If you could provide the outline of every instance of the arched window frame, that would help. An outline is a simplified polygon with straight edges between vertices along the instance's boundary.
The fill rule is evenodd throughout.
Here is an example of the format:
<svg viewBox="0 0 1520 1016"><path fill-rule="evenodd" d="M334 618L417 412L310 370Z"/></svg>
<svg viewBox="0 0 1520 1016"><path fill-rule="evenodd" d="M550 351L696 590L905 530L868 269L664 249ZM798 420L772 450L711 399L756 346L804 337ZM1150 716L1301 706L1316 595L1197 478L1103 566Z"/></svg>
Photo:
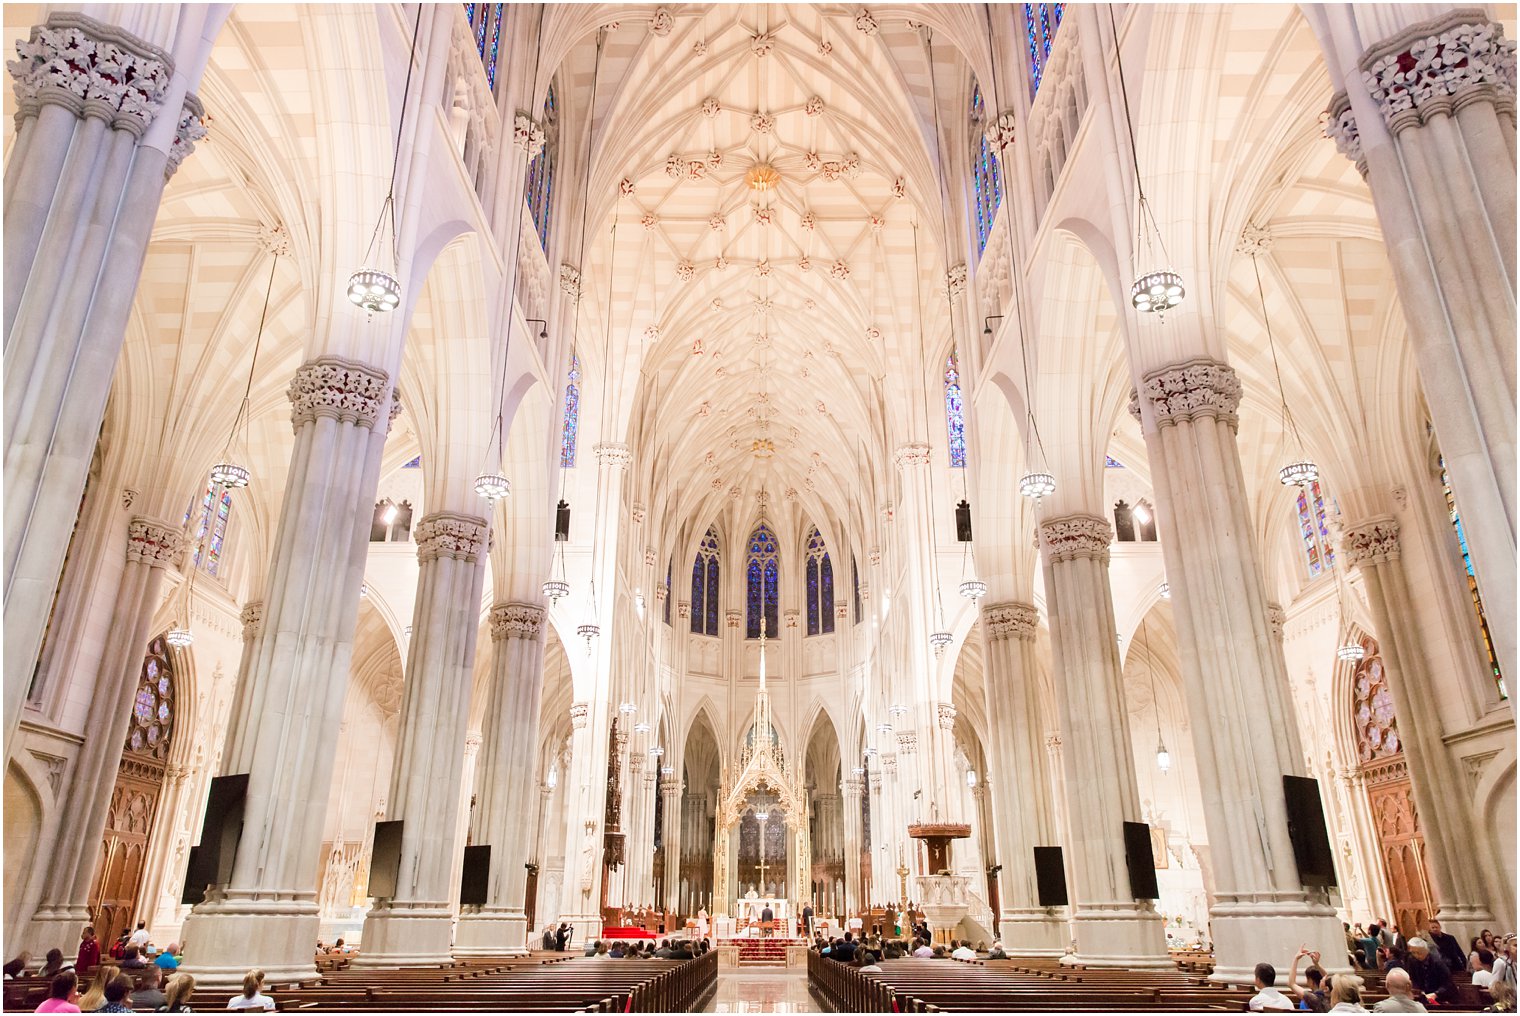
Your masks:
<svg viewBox="0 0 1520 1016"><path fill-rule="evenodd" d="M194 566L212 577L219 577L223 564L232 507L231 490L209 482L199 505L196 527L193 531L193 548L192 557ZM184 522L188 525L191 514L197 510L193 507L186 512ZM213 503L216 511L213 518Z"/></svg>
<svg viewBox="0 0 1520 1016"><path fill-rule="evenodd" d="M1027 53L1029 61L1029 84L1031 101L1038 92L1050 54L1053 38L1062 21L1065 3L1025 3L1023 7L1026 36Z"/></svg>
<svg viewBox="0 0 1520 1016"><path fill-rule="evenodd" d="M563 408L560 468L574 468L576 464L580 397L579 383L581 376L581 365L577 354L572 352L568 369Z"/></svg>
<svg viewBox="0 0 1520 1016"><path fill-rule="evenodd" d="M778 600L779 570L778 544L774 534L767 524L761 522L749 536L746 563L746 637L752 639L760 638L762 616L765 621L766 638L779 638L779 604Z"/></svg>
<svg viewBox="0 0 1520 1016"><path fill-rule="evenodd" d="M1001 200L1001 182L998 158L987 138L987 113L979 84L973 82L970 109L970 128L973 193L978 257L984 252Z"/></svg>
<svg viewBox="0 0 1520 1016"><path fill-rule="evenodd" d="M171 649L161 634L150 643L140 671L139 680L132 702L132 715L123 748L128 754L144 755L159 761L166 761L173 733L176 707L174 697L175 677Z"/></svg>
<svg viewBox="0 0 1520 1016"><path fill-rule="evenodd" d="M717 532L713 527L709 527L695 555L692 572L692 589L690 627L692 633L718 638L720 632L719 624L720 559L720 546Z"/></svg>
<svg viewBox="0 0 1520 1016"><path fill-rule="evenodd" d="M1313 579L1330 570L1334 566L1335 554L1328 530L1327 510L1322 488L1317 479L1306 485L1300 485L1296 497L1298 527L1302 551L1304 555L1309 578Z"/></svg>
<svg viewBox="0 0 1520 1016"><path fill-rule="evenodd" d="M1443 457L1437 453L1436 462L1447 515L1456 539L1469 595L1469 600L1476 616L1491 678L1501 699L1508 699L1507 686L1498 661L1474 568L1462 518L1458 510Z"/></svg>
<svg viewBox="0 0 1520 1016"><path fill-rule="evenodd" d="M832 606L834 597L834 582L832 565L825 541L815 524L809 531L805 550L805 564L807 631L808 636L833 633L836 629Z"/></svg>
<svg viewBox="0 0 1520 1016"><path fill-rule="evenodd" d="M529 164L525 196L542 248L547 256L554 191L554 180L559 131L556 87L551 83L547 91L541 121L545 140L542 148Z"/></svg>
<svg viewBox="0 0 1520 1016"><path fill-rule="evenodd" d="M1363 764L1391 757L1402 752L1402 744L1397 727L1397 719L1384 665L1377 642L1363 635L1359 640L1365 655L1354 667L1351 691L1354 729L1359 761Z"/></svg>
<svg viewBox="0 0 1520 1016"><path fill-rule="evenodd" d="M957 351L953 348L946 360L945 372L943 376L949 462L950 468L964 468L966 464L966 449L963 392L960 382L960 374Z"/></svg>
<svg viewBox="0 0 1520 1016"><path fill-rule="evenodd" d="M497 66L502 36L502 27L505 3L463 3L471 31L486 74L488 86L494 94Z"/></svg>

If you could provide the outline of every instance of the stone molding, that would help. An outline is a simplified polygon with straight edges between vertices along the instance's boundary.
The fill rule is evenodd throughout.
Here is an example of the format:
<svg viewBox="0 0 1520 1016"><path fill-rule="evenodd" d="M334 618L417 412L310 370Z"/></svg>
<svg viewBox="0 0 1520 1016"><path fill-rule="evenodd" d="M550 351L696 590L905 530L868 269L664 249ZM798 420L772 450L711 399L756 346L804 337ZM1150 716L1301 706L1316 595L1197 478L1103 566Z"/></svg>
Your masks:
<svg viewBox="0 0 1520 1016"><path fill-rule="evenodd" d="M918 442L905 444L897 449L894 456L894 461L899 469L904 469L914 466L927 466L931 460L931 445Z"/></svg>
<svg viewBox="0 0 1520 1016"><path fill-rule="evenodd" d="M734 609L727 609L725 612L725 620L728 628L736 629L739 627L741 618L741 611Z"/></svg>
<svg viewBox="0 0 1520 1016"><path fill-rule="evenodd" d="M1138 395L1132 394L1131 413L1138 417L1138 398L1144 398L1151 404L1157 426L1163 427L1209 417L1222 419L1234 428L1238 421L1236 411L1241 398L1241 386L1236 372L1226 364L1209 358L1195 358L1155 370L1145 376Z"/></svg>
<svg viewBox="0 0 1520 1016"><path fill-rule="evenodd" d="M1043 521L1039 527L1040 541L1053 562L1090 558L1107 563L1113 530L1104 518L1083 513L1078 513Z"/></svg>
<svg viewBox="0 0 1520 1016"><path fill-rule="evenodd" d="M659 782L659 791L663 796L672 797L678 796L682 793L684 788L680 779L673 777L661 778Z"/></svg>
<svg viewBox="0 0 1520 1016"><path fill-rule="evenodd" d="M264 619L264 603L260 601L252 601L244 605L240 613L244 640L251 640L262 634Z"/></svg>
<svg viewBox="0 0 1520 1016"><path fill-rule="evenodd" d="M134 516L129 520L128 531L127 559L129 563L142 563L152 566L163 567L175 564L179 559L185 540L184 527L145 516Z"/></svg>
<svg viewBox="0 0 1520 1016"><path fill-rule="evenodd" d="M287 391L292 407L292 421L295 429L323 417L330 417L344 423L373 428L384 401L388 410L388 374L379 368L334 356L321 356L298 367Z"/></svg>
<svg viewBox="0 0 1520 1016"><path fill-rule="evenodd" d="M18 60L8 61L18 105L17 122L38 114L42 105L55 104L71 109L77 117L96 117L141 139L162 110L174 66L169 54L121 29L75 12L54 12L43 25L33 27L28 38L17 42Z"/></svg>
<svg viewBox="0 0 1520 1016"><path fill-rule="evenodd" d="M589 714L589 703L583 702L574 702L570 707L570 717L573 729L582 729L586 727Z"/></svg>
<svg viewBox="0 0 1520 1016"><path fill-rule="evenodd" d="M540 125L524 111L518 110L514 116L513 129L513 144L527 153L527 158L531 160L539 155L546 143L546 134Z"/></svg>
<svg viewBox="0 0 1520 1016"><path fill-rule="evenodd" d="M1351 110L1349 97L1344 91L1334 95L1324 116L1323 134L1333 141L1338 152L1350 160L1365 178L1367 166L1355 117Z"/></svg>
<svg viewBox="0 0 1520 1016"><path fill-rule="evenodd" d="M1011 108L986 124L984 135L989 144L1000 151L1004 148L1014 143L1016 139L1016 116Z"/></svg>
<svg viewBox="0 0 1520 1016"><path fill-rule="evenodd" d="M387 435L393 427L397 418L400 416L404 408L399 388L392 389L392 396L390 406L388 411L387 430Z"/></svg>
<svg viewBox="0 0 1520 1016"><path fill-rule="evenodd" d="M1006 602L984 606L982 614L988 637L994 641L1011 638L1030 640L1035 638L1039 620L1038 610L1032 605L1018 602Z"/></svg>
<svg viewBox="0 0 1520 1016"><path fill-rule="evenodd" d="M544 608L529 603L511 602L494 605L488 613L493 641L498 641L515 638L536 641L543 637Z"/></svg>
<svg viewBox="0 0 1520 1016"><path fill-rule="evenodd" d="M645 522L647 515L647 510L646 506L640 503L635 503L630 506L630 518L634 524L641 525Z"/></svg>
<svg viewBox="0 0 1520 1016"><path fill-rule="evenodd" d="M658 7L651 18L649 26L650 33L658 37L664 37L670 34L674 26L674 17L666 7Z"/></svg>
<svg viewBox="0 0 1520 1016"><path fill-rule="evenodd" d="M884 780L883 772L872 772L868 775L871 792L879 794L882 788ZM895 773L896 761L894 757L891 761L891 772ZM883 764L885 766L888 760L884 757Z"/></svg>
<svg viewBox="0 0 1520 1016"><path fill-rule="evenodd" d="M647 757L637 752L633 752L628 757L627 764L631 773L636 774L642 771Z"/></svg>
<svg viewBox="0 0 1520 1016"><path fill-rule="evenodd" d="M1433 115L1452 115L1470 101L1500 102L1513 116L1516 75L1516 42L1504 39L1501 25L1488 21L1482 9L1463 7L1415 25L1368 50L1360 62L1363 81L1393 135L1427 121Z"/></svg>
<svg viewBox="0 0 1520 1016"><path fill-rule="evenodd" d="M1283 607L1277 603L1269 602L1267 606L1267 617L1270 630L1274 638L1279 641L1283 640L1286 621L1286 613Z"/></svg>
<svg viewBox="0 0 1520 1016"><path fill-rule="evenodd" d="M968 274L966 262L960 262L950 268L946 274L946 284L948 292L951 298L957 297L964 293L968 283Z"/></svg>
<svg viewBox="0 0 1520 1016"><path fill-rule="evenodd" d="M481 553L486 550L490 534L490 522L484 518L449 512L438 512L423 517L414 527L413 536L418 548L418 561L425 562L444 557L474 563L479 560Z"/></svg>
<svg viewBox="0 0 1520 1016"><path fill-rule="evenodd" d="M684 619L689 618L691 605L689 600L678 600L677 605L678 617Z"/></svg>
<svg viewBox="0 0 1520 1016"><path fill-rule="evenodd" d="M918 734L914 731L899 731L896 735L899 755L915 755L918 743Z"/></svg>
<svg viewBox="0 0 1520 1016"><path fill-rule="evenodd" d="M567 263L561 263L559 271L559 282L562 292L573 300L579 301L581 279L580 270L576 267Z"/></svg>
<svg viewBox="0 0 1520 1016"><path fill-rule="evenodd" d="M941 729L949 731L953 729L957 715L957 708L951 703L942 702L937 704L936 708L938 724Z"/></svg>
<svg viewBox="0 0 1520 1016"><path fill-rule="evenodd" d="M1248 222L1243 228L1236 245L1236 253L1249 257L1267 253L1272 249L1275 243L1275 238L1269 226L1259 226Z"/></svg>
<svg viewBox="0 0 1520 1016"><path fill-rule="evenodd" d="M194 150L196 142L207 136L208 132L204 117L204 108L197 96L190 92L183 104L174 140L171 145L165 170L166 178L173 175L179 166Z"/></svg>
<svg viewBox="0 0 1520 1016"><path fill-rule="evenodd" d="M1373 518L1344 529L1341 543L1342 553L1347 564L1356 565L1398 560L1400 555L1398 523L1390 516L1385 515Z"/></svg>
<svg viewBox="0 0 1520 1016"><path fill-rule="evenodd" d="M626 468L630 466L632 461L632 453L627 445L614 443L599 443L593 446L593 451L600 465Z"/></svg>
<svg viewBox="0 0 1520 1016"><path fill-rule="evenodd" d="M467 759L476 756L483 742L483 738L481 733L477 731L472 731L466 737L464 743L464 754Z"/></svg>
<svg viewBox="0 0 1520 1016"><path fill-rule="evenodd" d="M841 787L842 793L846 796L853 796L857 798L865 791L866 782L863 778L849 777L841 781Z"/></svg>

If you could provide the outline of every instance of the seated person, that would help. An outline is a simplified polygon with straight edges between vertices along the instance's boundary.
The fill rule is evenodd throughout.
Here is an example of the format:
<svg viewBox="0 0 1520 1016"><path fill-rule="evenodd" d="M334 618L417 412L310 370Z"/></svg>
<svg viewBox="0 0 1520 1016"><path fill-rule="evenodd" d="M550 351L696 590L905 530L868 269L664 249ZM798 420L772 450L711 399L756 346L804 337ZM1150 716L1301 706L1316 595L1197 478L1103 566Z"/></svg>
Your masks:
<svg viewBox="0 0 1520 1016"><path fill-rule="evenodd" d="M1418 1013L1428 1012L1426 1007L1413 997L1413 988L1408 972L1399 967L1386 974L1384 985L1389 997L1375 1004L1373 1008L1375 1012L1395 1012Z"/></svg>
<svg viewBox="0 0 1520 1016"><path fill-rule="evenodd" d="M79 1004L80 998L78 991L78 976L71 968L57 973L51 980L49 997L40 1004L35 1011L39 1013L77 1013L81 1011Z"/></svg>
<svg viewBox="0 0 1520 1016"><path fill-rule="evenodd" d="M131 978L125 974L117 974L108 981L104 988L105 1004L94 1011L109 1013L124 1013L133 1011L131 996L132 982Z"/></svg>
<svg viewBox="0 0 1520 1016"><path fill-rule="evenodd" d="M835 944L830 958L847 963L853 961L857 948L852 933L847 931L844 936L843 940Z"/></svg>
<svg viewBox="0 0 1520 1016"><path fill-rule="evenodd" d="M122 965L122 969L141 968L151 965L139 946L130 944L125 947Z"/></svg>
<svg viewBox="0 0 1520 1016"><path fill-rule="evenodd" d="M960 960L976 960L978 957L976 952L970 948L967 942L963 941L952 941L953 948L950 954L952 958Z"/></svg>
<svg viewBox="0 0 1520 1016"><path fill-rule="evenodd" d="M1254 969L1254 984L1258 992L1248 1001L1248 1009L1253 1012L1270 1011L1289 1011L1295 1008L1293 1002L1275 987L1277 976L1275 968L1271 963L1257 963Z"/></svg>
<svg viewBox="0 0 1520 1016"><path fill-rule="evenodd" d="M1471 962L1472 984L1482 987L1489 987L1493 980L1493 972L1494 954L1481 946L1474 952Z"/></svg>
<svg viewBox="0 0 1520 1016"><path fill-rule="evenodd" d="M1008 959L1007 954L1000 940L995 940L992 945L987 957L989 960L1002 959Z"/></svg>
<svg viewBox="0 0 1520 1016"><path fill-rule="evenodd" d="M1330 1012L1365 1012L1369 1011L1361 1005L1361 992L1364 982L1362 978L1353 974L1340 974L1332 979Z"/></svg>
<svg viewBox="0 0 1520 1016"><path fill-rule="evenodd" d="M1328 989L1323 985L1324 971L1319 966L1320 953L1305 946L1299 950L1291 965L1288 980L1289 991L1299 1000L1299 1008L1306 1011L1317 1012L1325 1012L1329 1010ZM1299 987L1297 973L1300 960L1307 957L1311 961L1305 972L1306 987Z"/></svg>
<svg viewBox="0 0 1520 1016"><path fill-rule="evenodd" d="M932 958L934 955L934 951L927 940L918 937L912 955L917 958Z"/></svg>
<svg viewBox="0 0 1520 1016"><path fill-rule="evenodd" d="M274 999L262 993L265 972L261 969L256 968L249 971L244 975L242 993L234 996L227 1002L226 1009L231 1010L257 1010L272 1011L277 1007Z"/></svg>
<svg viewBox="0 0 1520 1016"><path fill-rule="evenodd" d="M171 944L155 958L154 962L157 967L166 972L176 971L180 963L181 946L176 942Z"/></svg>
<svg viewBox="0 0 1520 1016"><path fill-rule="evenodd" d="M156 1011L166 1000L160 985L163 971L155 965L150 965L143 968L138 975L132 994L134 1008L139 1010Z"/></svg>
<svg viewBox="0 0 1520 1016"><path fill-rule="evenodd" d="M1483 1011L1498 1012L1516 1012L1516 992L1515 987L1511 982L1504 980L1495 980L1489 989L1493 1002Z"/></svg>

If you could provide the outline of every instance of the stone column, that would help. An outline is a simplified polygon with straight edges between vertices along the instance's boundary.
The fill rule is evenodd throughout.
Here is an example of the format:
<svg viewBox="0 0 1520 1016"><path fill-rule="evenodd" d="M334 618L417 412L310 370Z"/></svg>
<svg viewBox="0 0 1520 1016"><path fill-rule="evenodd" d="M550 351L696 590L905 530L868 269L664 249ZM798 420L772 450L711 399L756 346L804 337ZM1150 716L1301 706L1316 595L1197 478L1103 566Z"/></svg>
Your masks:
<svg viewBox="0 0 1520 1016"><path fill-rule="evenodd" d="M534 826L524 820L534 803L542 693L545 613L541 606L527 603L502 603L491 607L490 620L493 648L492 670L483 729L483 749L477 765L477 794L472 843L492 847L487 904L461 914L453 950L455 957L527 955L526 886Z"/></svg>
<svg viewBox="0 0 1520 1016"><path fill-rule="evenodd" d="M137 515L128 523L127 559L118 588L111 623L102 655L101 679L90 701L86 729L89 733L76 759L60 811L60 825L53 854L45 860L44 894L25 937L35 955L61 943L73 943L90 917L87 905L100 853L108 809L131 720L132 703L149 638L149 626L158 603L165 568L180 559L185 534L179 525Z"/></svg>
<svg viewBox="0 0 1520 1016"><path fill-rule="evenodd" d="M1513 618L1517 612L1516 533L1516 168L1515 45L1480 7L1461 7L1413 24L1430 6L1332 4L1305 11L1327 53L1332 79L1340 90L1331 100L1326 132L1367 180L1384 238L1429 412L1439 438L1487 607L1495 618ZM1502 672L1516 673L1516 627L1500 623L1491 633Z"/></svg>
<svg viewBox="0 0 1520 1016"><path fill-rule="evenodd" d="M290 386L295 438L264 599L263 630L246 652L222 761L222 774L249 774L242 833L230 883L213 888L185 921L186 970L207 986L238 986L250 966L265 970L271 984L315 976L312 946L320 931L316 887L320 851L345 695L372 511L386 431L386 409L395 407L385 370L327 355L300 366Z"/></svg>
<svg viewBox="0 0 1520 1016"><path fill-rule="evenodd" d="M482 517L439 511L424 517L414 528L420 570L387 818L402 821L400 873L395 897L376 900L366 916L356 966L385 967L449 963L455 901L449 897L457 858L456 844L473 662L490 522Z"/></svg>
<svg viewBox="0 0 1520 1016"><path fill-rule="evenodd" d="M1047 612L1051 633L1062 736L1068 831L1065 858L1076 950L1070 962L1103 967L1171 968L1162 923L1150 900L1136 899L1128 881L1122 822L1142 821L1117 646L1108 568L1111 528L1100 516L1073 514L1043 521L1039 528L1044 563Z"/></svg>
<svg viewBox="0 0 1520 1016"><path fill-rule="evenodd" d="M680 913L682 905L680 894L682 832L682 780L673 775L662 778L658 783L663 811L663 837L664 881L663 908L668 913Z"/></svg>
<svg viewBox="0 0 1520 1016"><path fill-rule="evenodd" d="M1341 543L1344 562L1358 569L1365 584L1397 717L1397 724L1409 766L1412 790L1426 846L1427 866L1437 902L1437 914L1448 932L1463 941L1495 922L1510 924L1514 921L1514 903L1487 873L1501 871L1501 858L1489 855L1489 838L1473 814L1464 776L1445 743L1430 672L1413 618L1417 617L1400 559L1399 525L1391 516L1379 516L1346 527Z"/></svg>
<svg viewBox="0 0 1520 1016"><path fill-rule="evenodd" d="M603 856L602 828L607 766L607 724L591 722L591 703L576 702L571 705L572 745L569 780L560 781L566 795L566 828L564 902L561 917L575 928L575 941L583 942L600 934L602 923L599 907Z"/></svg>
<svg viewBox="0 0 1520 1016"><path fill-rule="evenodd" d="M1022 955L1062 955L1068 939L1064 909L1039 907L1033 847L1058 845L1042 736L1034 650L1039 615L1032 605L1015 601L982 606L987 651L985 693L989 729L988 766L996 774L991 811L997 848L996 863L1000 865L998 930L1008 951Z"/></svg>
<svg viewBox="0 0 1520 1016"><path fill-rule="evenodd" d="M1323 893L1302 886L1289 834L1282 776L1305 774L1302 744L1294 720L1283 657L1272 635L1251 513L1236 443L1237 408L1242 392L1234 370L1220 361L1196 358L1148 372L1130 409L1142 421L1157 494L1157 515L1180 646L1183 688L1198 721L1191 724L1209 843L1213 853L1216 896L1210 912L1216 980L1248 984L1261 955L1291 955L1304 942L1323 953L1328 970L1345 964L1341 925Z"/></svg>
<svg viewBox="0 0 1520 1016"><path fill-rule="evenodd" d="M862 810L862 796L865 792L866 781L860 777L848 776L840 783L843 802L843 857L845 877L845 904L847 911L852 912L859 907L864 899L861 859L863 847Z"/></svg>
<svg viewBox="0 0 1520 1016"><path fill-rule="evenodd" d="M71 11L56 11L17 46L20 59L8 63L17 99L17 134L5 168L4 279L5 590L4 735L9 745L41 643L124 337L150 234L167 178L204 134L199 101L189 92L201 75L209 43L177 70L169 53L123 29ZM213 31L225 13L199 5L180 9L180 41Z"/></svg>

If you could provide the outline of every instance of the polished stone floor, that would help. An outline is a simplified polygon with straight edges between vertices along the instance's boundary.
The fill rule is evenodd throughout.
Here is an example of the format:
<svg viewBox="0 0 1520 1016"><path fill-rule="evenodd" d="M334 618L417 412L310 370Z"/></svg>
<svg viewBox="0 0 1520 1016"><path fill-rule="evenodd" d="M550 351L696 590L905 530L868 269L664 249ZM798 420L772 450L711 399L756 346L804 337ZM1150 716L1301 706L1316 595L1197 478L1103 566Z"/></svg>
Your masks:
<svg viewBox="0 0 1520 1016"><path fill-rule="evenodd" d="M703 1011L721 1013L789 1013L818 1012L821 1006L809 995L806 968L731 970L720 972L715 994Z"/></svg>

